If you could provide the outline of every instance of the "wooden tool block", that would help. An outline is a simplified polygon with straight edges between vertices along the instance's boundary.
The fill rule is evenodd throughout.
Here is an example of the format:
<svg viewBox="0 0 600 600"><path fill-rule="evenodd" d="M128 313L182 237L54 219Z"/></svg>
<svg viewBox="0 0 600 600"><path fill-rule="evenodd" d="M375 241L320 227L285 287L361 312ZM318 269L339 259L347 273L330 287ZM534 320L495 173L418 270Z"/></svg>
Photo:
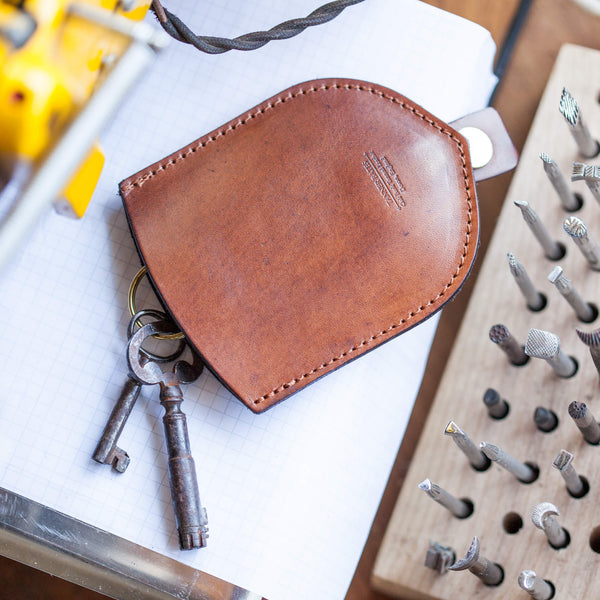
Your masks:
<svg viewBox="0 0 600 600"><path fill-rule="evenodd" d="M457 338L388 527L374 569L372 581L377 590L402 598L434 600L530 598L518 585L519 572L529 568L555 586L557 600L600 598L600 447L587 444L566 410L572 400L584 401L596 418L600 419L600 378L587 349L574 330L592 331L600 327L600 318L590 323L580 323L571 307L546 277L558 264L586 301L600 305L600 272L592 270L562 226L565 219L574 214L586 224L591 238L600 241L600 207L582 180L569 185L585 199L582 209L574 213L565 213L544 171L540 153L551 155L569 182L574 161L600 165L600 157L583 159L558 108L563 86L569 90L578 103L582 117L593 135L600 137L600 52L567 44L562 48L537 112ZM544 360L532 358L522 367L513 366L498 346L489 340L490 327L501 322L524 345L530 327L553 332L560 337L562 350L577 360L579 369L572 378L559 378ZM477 443L485 441L499 446L520 460L537 464L540 478L529 484L520 483L514 476L494 464L484 472L475 471L444 429L452 419ZM439 574L423 565L430 539L455 549L457 559L464 557L474 536L480 539L481 555L502 566L506 577L498 587L488 587L468 571ZM571 534L568 547L555 551L531 520L532 506L547 501L556 505L561 513L557 521ZM523 219L515 200L526 200L538 214L553 237L567 248L565 257L555 262L547 259ZM457 519L417 487L427 477L457 497L468 497L474 504L474 513L466 519ZM547 307L537 313L529 310L510 272L506 253L511 251L524 266L537 289L547 296ZM562 448L573 453L575 470L589 480L589 492L581 499L570 497L561 476L551 463ZM481 399L487 388L495 388L511 407L505 420L491 420ZM532 417L537 405L552 409L560 419L558 427L548 434L537 430Z"/></svg>

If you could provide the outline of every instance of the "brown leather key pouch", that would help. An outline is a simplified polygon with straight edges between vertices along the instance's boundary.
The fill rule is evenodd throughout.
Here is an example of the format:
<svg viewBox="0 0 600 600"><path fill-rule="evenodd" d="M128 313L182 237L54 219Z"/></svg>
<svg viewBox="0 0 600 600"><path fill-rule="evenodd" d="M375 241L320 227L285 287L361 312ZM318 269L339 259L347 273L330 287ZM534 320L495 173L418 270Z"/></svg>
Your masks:
<svg viewBox="0 0 600 600"><path fill-rule="evenodd" d="M340 366L414 326L440 309L459 290L474 260L478 238L477 202L467 142L452 128L394 91L366 82L342 79L323 79L294 86L121 183L120 190L133 235L158 296L209 367L230 391L258 413Z"/></svg>

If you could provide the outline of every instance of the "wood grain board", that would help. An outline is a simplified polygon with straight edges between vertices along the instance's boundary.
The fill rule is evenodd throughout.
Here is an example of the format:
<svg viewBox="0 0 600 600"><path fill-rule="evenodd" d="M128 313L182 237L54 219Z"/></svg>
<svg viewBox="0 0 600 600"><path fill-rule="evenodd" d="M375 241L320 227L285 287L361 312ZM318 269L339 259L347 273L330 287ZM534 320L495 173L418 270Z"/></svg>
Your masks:
<svg viewBox="0 0 600 600"><path fill-rule="evenodd" d="M578 155L577 147L557 106L564 86L572 93L590 130L600 138L600 52L567 44L561 50L537 112L450 357L389 524L373 570L372 583L377 590L397 597L430 600L469 598L528 598L516 583L520 571L529 568L553 583L560 600L600 597L600 579L595 574L600 565L600 553L591 548L600 546L600 447L587 444L566 411L571 400L583 401L600 420L599 378L586 346L578 339L575 328L591 331L600 327L600 318L589 324L582 323L546 277L559 264L586 301L600 305L600 272L591 270L578 248L563 230L563 221L572 214L583 220L592 238L600 242L600 207L582 181L571 186L584 197L584 206L577 213L565 213L542 167L541 151L551 155L569 180L573 161L600 165L600 156L589 160ZM523 345L530 327L557 333L564 352L578 360L579 371L569 379L560 379L545 361L533 358L522 368L511 365L502 351L488 339L490 327L502 322ZM484 441L497 444L518 459L536 464L541 471L538 480L525 485L495 464L485 472L476 472L443 429L452 418L475 442ZM454 548L458 559L464 556L475 534L481 540L481 554L504 567L505 579L499 587L487 587L469 572L449 572L442 575L423 566L429 539ZM531 507L547 500L560 509L559 523L570 532L570 545L555 551L531 521ZM567 256L556 262L547 260L513 201L526 200L538 214L555 239L565 244ZM457 497L467 497L474 503L474 513L466 519L457 519L418 489L418 484L427 477ZM525 267L535 286L549 298L545 310L530 312L509 271L507 252L512 252ZM561 449L572 451L576 470L590 481L590 492L580 500L571 497L552 462ZM510 403L510 412L504 420L490 420L482 401L484 391L491 387ZM548 407L559 416L559 426L551 433L539 432L532 419L536 406ZM507 520L513 523L520 517L524 525L515 533L508 533Z"/></svg>

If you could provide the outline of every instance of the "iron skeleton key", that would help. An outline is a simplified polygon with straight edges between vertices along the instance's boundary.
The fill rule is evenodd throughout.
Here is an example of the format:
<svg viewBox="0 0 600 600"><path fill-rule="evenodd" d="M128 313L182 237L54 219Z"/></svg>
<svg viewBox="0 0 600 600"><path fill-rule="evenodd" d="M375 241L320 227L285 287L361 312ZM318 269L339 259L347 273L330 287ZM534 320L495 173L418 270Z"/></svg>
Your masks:
<svg viewBox="0 0 600 600"><path fill-rule="evenodd" d="M152 361L144 362L140 358L140 350L144 341L151 335L170 333L169 323L157 322L144 325L129 339L127 355L129 367L132 375L143 384L160 385L160 401L165 410L163 421L167 445L170 486L181 550L207 546L208 531L206 511L201 504L194 462L191 454L186 417L180 408L184 397L179 383L190 383L202 373L203 365L195 353L192 366L185 361L177 361L174 365L172 371L163 372L159 365Z"/></svg>

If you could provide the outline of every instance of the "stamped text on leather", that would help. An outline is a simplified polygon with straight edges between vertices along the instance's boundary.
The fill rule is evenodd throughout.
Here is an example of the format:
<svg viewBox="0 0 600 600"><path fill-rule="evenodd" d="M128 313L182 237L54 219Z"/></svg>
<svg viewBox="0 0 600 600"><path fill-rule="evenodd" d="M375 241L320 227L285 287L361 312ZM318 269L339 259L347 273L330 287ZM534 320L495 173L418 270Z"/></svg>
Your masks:
<svg viewBox="0 0 600 600"><path fill-rule="evenodd" d="M382 156L378 158L374 150L370 150L364 153L365 160L361 163L375 185L388 206L399 210L406 205L403 194L407 191L392 165L386 156Z"/></svg>

